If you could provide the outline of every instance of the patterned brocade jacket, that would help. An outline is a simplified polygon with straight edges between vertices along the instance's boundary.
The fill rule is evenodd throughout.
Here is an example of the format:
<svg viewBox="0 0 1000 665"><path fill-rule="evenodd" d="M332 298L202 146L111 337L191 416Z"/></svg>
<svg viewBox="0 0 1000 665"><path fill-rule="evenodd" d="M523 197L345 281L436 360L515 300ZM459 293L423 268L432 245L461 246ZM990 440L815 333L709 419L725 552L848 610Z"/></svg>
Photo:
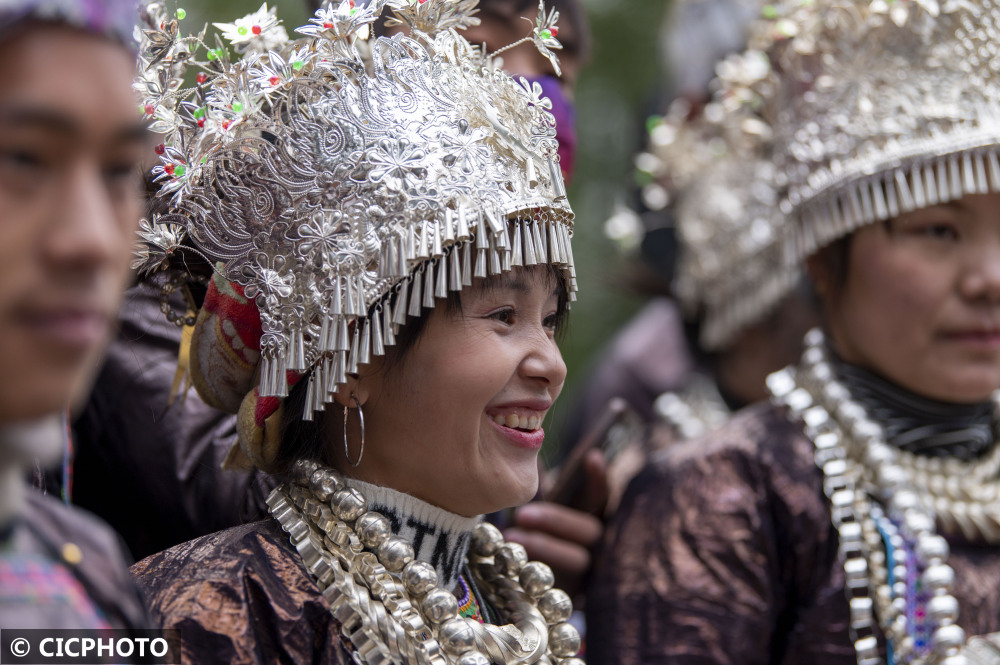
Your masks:
<svg viewBox="0 0 1000 665"><path fill-rule="evenodd" d="M721 664L852 665L858 662L848 632L849 609L844 592L844 572L837 556L838 540L822 485L822 472L814 465L814 446L780 408L764 403L742 411L723 427L704 438L666 449L633 481L612 524L607 529L587 598L588 662L592 665ZM1000 548L949 538L952 552L948 562L956 572L953 594L960 603L959 623L969 635L1000 631Z"/></svg>

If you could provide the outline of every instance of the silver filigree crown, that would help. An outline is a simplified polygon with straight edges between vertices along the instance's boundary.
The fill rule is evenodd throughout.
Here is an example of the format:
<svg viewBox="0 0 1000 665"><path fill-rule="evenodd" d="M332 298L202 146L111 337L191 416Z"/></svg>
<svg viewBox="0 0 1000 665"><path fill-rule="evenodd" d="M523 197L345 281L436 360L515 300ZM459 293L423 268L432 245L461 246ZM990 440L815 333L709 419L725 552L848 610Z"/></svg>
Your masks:
<svg viewBox="0 0 1000 665"><path fill-rule="evenodd" d="M778 196L771 150L771 129L756 116L750 100L733 93L768 70L766 62L751 54L730 56L717 65L716 94L702 110L694 113L685 100L674 101L665 117L650 129L648 156L644 157L658 186L665 188L682 250L674 279L674 291L689 315L699 314L702 318L700 345L709 350L723 349L739 331L763 318L789 289L797 276L794 272L774 270L782 262L784 222L778 208Z"/></svg>
<svg viewBox="0 0 1000 665"><path fill-rule="evenodd" d="M750 47L766 54L772 70L751 87L759 96L762 115L774 131L774 160L785 190L781 206L790 219L788 259L795 266L819 248L861 226L969 194L1000 191L1000 4L995 0L783 0L770 6L752 33Z"/></svg>
<svg viewBox="0 0 1000 665"><path fill-rule="evenodd" d="M215 24L224 34L209 45L204 35L179 37L178 24L158 2L147 6L138 85L154 130L166 134L159 166L153 168L166 209L140 228L143 243L136 266L145 271L161 269L186 239L206 258L222 264L226 278L243 286L260 311L263 332L259 395L286 396L286 371L313 370L307 408L319 411L349 374L391 345L400 325L473 280L521 266L549 263L562 269L571 301L577 288L570 243L572 219L558 162L554 119L539 86L502 73L497 62L456 32L475 23L476 0L377 0L364 6L348 0L323 6L292 42L268 6L231 24ZM559 14L541 8L530 38L548 58L559 45L551 33ZM408 26L409 36L369 38L369 27L388 7L391 22ZM183 77L197 72L187 88Z"/></svg>
<svg viewBox="0 0 1000 665"><path fill-rule="evenodd" d="M674 185L693 204L678 203L682 238L691 255L678 280L682 297L705 306L708 317L704 340L709 348L764 311L796 283L804 260L818 249L864 225L971 194L1000 190L1000 2L993 0L783 0L762 6L762 16L749 27L748 51L721 64L712 120L694 132L701 146L685 151L673 145L662 159L689 176ZM768 138L747 152L732 148L751 135ZM668 126L672 145L683 134ZM684 228L689 217L697 221L689 234ZM766 212L772 200L778 209Z"/></svg>

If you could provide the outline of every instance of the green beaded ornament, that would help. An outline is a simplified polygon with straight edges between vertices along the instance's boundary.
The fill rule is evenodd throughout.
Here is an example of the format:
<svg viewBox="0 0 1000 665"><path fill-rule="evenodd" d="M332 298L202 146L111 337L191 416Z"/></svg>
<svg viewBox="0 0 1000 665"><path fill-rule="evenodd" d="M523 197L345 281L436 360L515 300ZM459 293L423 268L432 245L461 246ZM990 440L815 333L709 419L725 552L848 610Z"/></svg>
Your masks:
<svg viewBox="0 0 1000 665"><path fill-rule="evenodd" d="M794 37L798 32L798 26L793 21L786 19L782 19L776 22L775 28L779 34L786 38Z"/></svg>

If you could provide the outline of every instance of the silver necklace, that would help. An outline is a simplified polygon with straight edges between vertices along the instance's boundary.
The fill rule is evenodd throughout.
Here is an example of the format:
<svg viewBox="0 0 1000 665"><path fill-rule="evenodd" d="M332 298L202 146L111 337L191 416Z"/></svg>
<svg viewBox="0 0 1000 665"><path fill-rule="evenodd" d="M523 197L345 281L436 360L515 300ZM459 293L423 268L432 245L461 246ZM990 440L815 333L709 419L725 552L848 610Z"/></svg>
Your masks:
<svg viewBox="0 0 1000 665"><path fill-rule="evenodd" d="M573 605L567 593L553 587L552 569L540 562L529 562L523 546L505 542L499 530L487 523L479 524L472 532L468 566L475 584L509 624L499 626L485 625L459 615L457 600L451 591L437 585L437 574L431 564L415 559L411 544L391 534L388 518L369 509L363 493L347 487L338 473L315 462L302 460L292 469L294 482L280 486L268 497L269 510L285 531L328 602L357 663L365 665L405 664L410 665L489 665L495 663L557 665L581 665L579 632L567 622Z"/></svg>
<svg viewBox="0 0 1000 665"><path fill-rule="evenodd" d="M682 441L696 438L724 424L732 414L722 397L715 382L702 375L695 373L686 388L680 391L663 393L654 401L654 409L657 415L670 425Z"/></svg>

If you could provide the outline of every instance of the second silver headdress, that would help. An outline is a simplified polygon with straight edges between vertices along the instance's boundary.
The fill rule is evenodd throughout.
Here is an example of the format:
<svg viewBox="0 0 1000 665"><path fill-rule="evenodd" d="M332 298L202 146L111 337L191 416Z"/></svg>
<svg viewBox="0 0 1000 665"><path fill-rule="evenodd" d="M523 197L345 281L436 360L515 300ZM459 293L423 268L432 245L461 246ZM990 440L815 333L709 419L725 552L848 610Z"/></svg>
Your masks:
<svg viewBox="0 0 1000 665"><path fill-rule="evenodd" d="M716 94L702 109L693 111L688 101L681 99L673 103L667 115L651 128L649 153L642 159L669 201L681 252L672 288L689 315L701 317L700 344L707 350L724 349L741 330L765 317L788 291L797 274L774 269L783 262L785 222L778 209L779 192L771 150L772 129L757 117L753 95L745 94L751 84L769 73L768 64L757 54L732 55L717 65Z"/></svg>
<svg viewBox="0 0 1000 665"><path fill-rule="evenodd" d="M763 100L762 113L774 132L775 164L787 190L781 207L793 223L788 261L795 266L819 248L861 226L971 194L1000 190L1000 4L994 0L783 0L768 6L764 21L759 21L749 46L767 55L772 72L754 87Z"/></svg>

